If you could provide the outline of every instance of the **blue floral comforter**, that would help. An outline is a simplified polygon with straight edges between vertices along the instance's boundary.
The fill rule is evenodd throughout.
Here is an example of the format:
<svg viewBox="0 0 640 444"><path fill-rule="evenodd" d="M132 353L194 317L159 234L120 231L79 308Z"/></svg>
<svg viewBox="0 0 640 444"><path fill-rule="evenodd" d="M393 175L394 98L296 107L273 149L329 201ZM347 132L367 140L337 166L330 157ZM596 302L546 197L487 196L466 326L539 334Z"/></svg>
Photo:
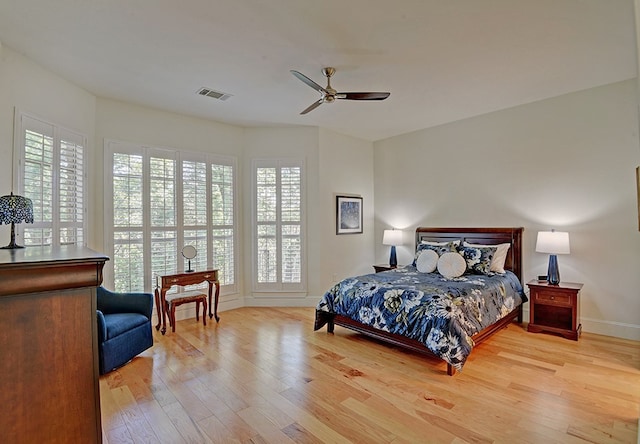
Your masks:
<svg viewBox="0 0 640 444"><path fill-rule="evenodd" d="M501 275L466 274L457 278L447 279L438 273L420 273L413 265L393 270L345 279L337 284L323 296L317 307L315 330L320 328L328 321L324 313L339 314L380 330L400 335L420 341L433 353L452 365L457 370L461 370L474 344L471 336L499 320L527 300L518 278L511 272Z"/></svg>

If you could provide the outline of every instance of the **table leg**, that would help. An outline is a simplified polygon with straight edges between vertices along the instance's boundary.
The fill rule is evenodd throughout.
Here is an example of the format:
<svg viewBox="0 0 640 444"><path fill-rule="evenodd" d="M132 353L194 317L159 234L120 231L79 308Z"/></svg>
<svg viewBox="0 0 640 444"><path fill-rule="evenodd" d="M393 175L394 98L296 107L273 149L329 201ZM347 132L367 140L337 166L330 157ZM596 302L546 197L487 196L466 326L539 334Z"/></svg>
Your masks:
<svg viewBox="0 0 640 444"><path fill-rule="evenodd" d="M166 302L166 292L167 290L163 288L160 293L161 306L162 318L162 329L161 331L163 335L166 333L166 312L165 308Z"/></svg>
<svg viewBox="0 0 640 444"><path fill-rule="evenodd" d="M216 289L215 294L215 301L214 316L216 320L216 322L219 322L218 309L219 296L220 286L219 281L215 281L215 285Z"/></svg>
<svg viewBox="0 0 640 444"><path fill-rule="evenodd" d="M219 322L219 317L217 313L218 308L219 294L220 286L219 281L209 281L208 302L209 300L209 316L211 320L215 315L216 322ZM216 289L215 294L215 299L212 305L212 298L213 288L214 284ZM214 311L212 314L212 308L213 307Z"/></svg>
<svg viewBox="0 0 640 444"><path fill-rule="evenodd" d="M157 314L157 318L158 322L155 326L155 330L159 330L161 325L161 314L160 297L158 288L156 288L154 292L155 298L155 302Z"/></svg>

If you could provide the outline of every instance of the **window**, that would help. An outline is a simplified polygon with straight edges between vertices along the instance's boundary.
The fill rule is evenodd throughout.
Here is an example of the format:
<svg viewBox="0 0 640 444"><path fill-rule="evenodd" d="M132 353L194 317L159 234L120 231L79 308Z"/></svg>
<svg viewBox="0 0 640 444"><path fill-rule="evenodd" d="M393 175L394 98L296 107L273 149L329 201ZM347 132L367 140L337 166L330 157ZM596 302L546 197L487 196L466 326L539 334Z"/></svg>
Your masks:
<svg viewBox="0 0 640 444"><path fill-rule="evenodd" d="M156 275L180 272L187 269L187 260L180 254L183 245L194 245L198 254L191 264L196 269L218 268L222 291L228 293L236 291L235 260L235 159L225 157L151 148L122 142L108 141L105 150L107 168L105 183L111 175L113 186L106 193L105 201L107 206L105 226L110 230L108 250L113 252L113 280L116 291L149 291L154 288Z"/></svg>
<svg viewBox="0 0 640 444"><path fill-rule="evenodd" d="M85 245L86 241L85 212L85 167L84 148L86 144L86 136L22 113L18 112L16 120L16 132L19 136L17 152L18 168L18 193L32 200L34 212L34 223L22 226L24 234L24 244L29 246L40 245L61 245L72 244Z"/></svg>
<svg viewBox="0 0 640 444"><path fill-rule="evenodd" d="M302 162L294 160L280 160L270 161L254 161L254 224L255 228L254 239L254 291L302 291L305 285L303 239L303 201Z"/></svg>
<svg viewBox="0 0 640 444"><path fill-rule="evenodd" d="M218 269L220 282L234 282L235 271L234 250L235 252L234 235L235 228L234 221L234 167L229 164L212 164L210 165L211 173L211 197L210 201L212 206L212 227L211 231L214 267Z"/></svg>

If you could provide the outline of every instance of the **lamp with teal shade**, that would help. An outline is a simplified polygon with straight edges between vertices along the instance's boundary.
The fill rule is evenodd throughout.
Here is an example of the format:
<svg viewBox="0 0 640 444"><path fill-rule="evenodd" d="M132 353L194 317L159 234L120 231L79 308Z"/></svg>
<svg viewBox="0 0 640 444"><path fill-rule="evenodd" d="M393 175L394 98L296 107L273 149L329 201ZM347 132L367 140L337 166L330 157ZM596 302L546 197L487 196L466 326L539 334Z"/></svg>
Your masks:
<svg viewBox="0 0 640 444"><path fill-rule="evenodd" d="M33 205L31 199L16 195L15 196L12 191L10 195L5 195L0 197L0 224L11 224L11 240L8 245L0 248L4 249L8 249L25 248L15 243L15 224L24 222L29 223L34 223L33 210Z"/></svg>
<svg viewBox="0 0 640 444"><path fill-rule="evenodd" d="M557 259L557 254L569 254L570 250L569 233L552 230L538 232L536 246L536 252L545 253L549 253L549 262L547 276L548 283L552 285L558 285L560 281L560 278Z"/></svg>

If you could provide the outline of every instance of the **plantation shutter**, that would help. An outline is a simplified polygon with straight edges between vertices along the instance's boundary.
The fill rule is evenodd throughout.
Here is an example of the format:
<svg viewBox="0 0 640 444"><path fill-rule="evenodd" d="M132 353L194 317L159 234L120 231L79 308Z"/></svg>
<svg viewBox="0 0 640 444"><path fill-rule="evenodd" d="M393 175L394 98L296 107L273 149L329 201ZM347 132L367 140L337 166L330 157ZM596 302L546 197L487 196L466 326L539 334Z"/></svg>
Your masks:
<svg viewBox="0 0 640 444"><path fill-rule="evenodd" d="M278 195L277 168L268 167L270 168L257 168L256 174L257 182L256 192L257 196L256 214L257 218L257 284L272 283L278 282L278 268L277 253L278 249L277 234L277 200Z"/></svg>
<svg viewBox="0 0 640 444"><path fill-rule="evenodd" d="M235 238L237 230L234 217L235 175L235 160L231 158L146 147L125 142L109 141L105 147L105 160L107 164L106 181L113 180L113 190L105 195L106 215L113 213L113 221L106 220L106 238L113 238L113 246L107 246L107 251L113 251L113 282L118 291L148 291L155 288L156 276L177 273L188 269L188 261L180 254L184 245L193 245L197 251L196 257L191 260L191 268L199 270L218 268L221 291L228 293L235 292Z"/></svg>
<svg viewBox="0 0 640 444"><path fill-rule="evenodd" d="M63 134L60 145L59 176L59 219L60 223L59 234L61 244L84 244L84 232L83 228L84 216L84 149L83 145Z"/></svg>
<svg viewBox="0 0 640 444"><path fill-rule="evenodd" d="M20 164L19 173L19 188L21 193L32 200L34 212L34 223L24 226L24 245L48 245L85 244L85 167L84 148L86 144L86 137L53 124L35 118L19 112L18 117L21 129L22 141L18 156Z"/></svg>
<svg viewBox="0 0 640 444"><path fill-rule="evenodd" d="M207 232L209 215L208 202L208 192L207 165L205 161L190 160L182 159L182 188L183 234L184 240L182 245L193 245L197 251L197 256L191 260L191 269L202 270L207 269L208 259L208 239ZM181 256L184 269L188 270L188 260ZM195 287L206 288L208 284L204 283L196 286L189 286L190 289Z"/></svg>
<svg viewBox="0 0 640 444"><path fill-rule="evenodd" d="M219 269L219 278L221 285L235 285L235 263L234 258L235 254L234 235L235 217L234 210L235 206L234 197L234 169L232 164L222 164L222 158L211 164L211 192L212 238L213 267Z"/></svg>
<svg viewBox="0 0 640 444"><path fill-rule="evenodd" d="M155 279L157 275L176 274L178 267L178 245L177 194L177 177L175 153L169 152L164 153L158 150L151 150L149 161L149 179L150 233L151 237L150 244L151 279L150 284L152 289L156 283Z"/></svg>
<svg viewBox="0 0 640 444"><path fill-rule="evenodd" d="M276 161L256 161L255 172L255 225L254 266L256 271L254 277L254 290L259 291L299 291L304 289L303 256L303 220L302 167L301 162L285 160Z"/></svg>
<svg viewBox="0 0 640 444"><path fill-rule="evenodd" d="M119 152L113 154L112 178L113 230L113 251L114 287L117 292L145 291L144 280L144 242L143 209L143 158L142 153L130 152Z"/></svg>

